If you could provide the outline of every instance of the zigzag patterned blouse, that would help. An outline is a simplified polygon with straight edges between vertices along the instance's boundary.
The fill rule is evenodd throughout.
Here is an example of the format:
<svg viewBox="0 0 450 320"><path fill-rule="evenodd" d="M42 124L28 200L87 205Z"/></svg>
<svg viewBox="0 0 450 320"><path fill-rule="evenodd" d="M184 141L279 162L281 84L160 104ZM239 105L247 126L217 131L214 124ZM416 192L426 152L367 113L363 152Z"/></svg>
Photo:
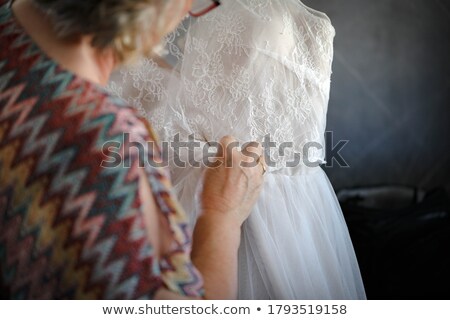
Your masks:
<svg viewBox="0 0 450 320"><path fill-rule="evenodd" d="M69 72L45 55L17 23L6 0L0 0L0 270L1 296L18 299L149 299L161 286L182 295L199 296L203 294L201 277L190 260L190 233L185 216L174 199L166 170L146 165L145 175L139 175L137 169L142 155L132 151L136 142L156 142L155 137L146 121L137 116L135 110L114 98L103 89ZM140 179L148 179L161 223L156 230L167 228L168 237L160 239L170 250L159 259L155 254L155 249L150 242L143 215L143 202L138 191ZM145 148L146 157L158 163L160 155L159 149ZM114 166L101 166L118 157L124 162ZM105 150L105 143L110 147L115 145L118 151Z"/></svg>

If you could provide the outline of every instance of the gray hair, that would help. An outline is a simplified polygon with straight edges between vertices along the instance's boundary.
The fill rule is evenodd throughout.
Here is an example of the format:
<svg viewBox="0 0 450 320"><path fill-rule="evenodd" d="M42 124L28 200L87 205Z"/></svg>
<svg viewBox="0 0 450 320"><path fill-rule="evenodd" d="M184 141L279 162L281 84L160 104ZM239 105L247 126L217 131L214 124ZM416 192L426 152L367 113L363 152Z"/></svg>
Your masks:
<svg viewBox="0 0 450 320"><path fill-rule="evenodd" d="M120 62L125 62L139 55L150 55L153 48L179 19L186 0L63 0L33 0L33 2L51 18L58 36L65 39L85 35L92 35L92 46L102 49L111 48L115 51Z"/></svg>

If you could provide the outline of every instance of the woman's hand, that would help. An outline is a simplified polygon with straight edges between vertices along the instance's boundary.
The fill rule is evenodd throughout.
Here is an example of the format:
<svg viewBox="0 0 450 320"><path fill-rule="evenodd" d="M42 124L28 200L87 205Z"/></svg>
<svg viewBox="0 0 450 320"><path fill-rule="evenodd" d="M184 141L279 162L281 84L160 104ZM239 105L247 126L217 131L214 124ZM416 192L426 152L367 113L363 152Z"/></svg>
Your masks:
<svg viewBox="0 0 450 320"><path fill-rule="evenodd" d="M205 297L209 299L236 299L238 287L237 278L237 254L240 242L240 227L249 215L262 187L264 170L264 163L261 157L262 149L258 143L250 143L241 151L231 147L236 144L236 140L229 136L222 138L217 158L220 164L214 168L206 168L202 198L202 211L197 221L194 231L193 242L192 259L195 265L202 274L204 279Z"/></svg>
<svg viewBox="0 0 450 320"><path fill-rule="evenodd" d="M221 139L219 149L215 159L218 166L207 168L204 177L204 185L202 195L202 215L207 215L220 220L225 220L240 227L247 218L259 195L263 182L264 166L265 166L262 148L260 144L255 142L247 144L242 151L237 150L238 143L233 137L227 136Z"/></svg>

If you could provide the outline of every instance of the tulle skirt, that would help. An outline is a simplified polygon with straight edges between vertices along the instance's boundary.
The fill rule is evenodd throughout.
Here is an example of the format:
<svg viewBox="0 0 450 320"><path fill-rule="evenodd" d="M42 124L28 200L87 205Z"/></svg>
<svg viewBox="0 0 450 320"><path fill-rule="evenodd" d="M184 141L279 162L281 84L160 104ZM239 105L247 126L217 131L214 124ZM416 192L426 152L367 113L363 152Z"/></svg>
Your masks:
<svg viewBox="0 0 450 320"><path fill-rule="evenodd" d="M244 223L238 261L239 265L239 299L366 299L365 292L354 250L343 215L333 189L324 171L319 167L297 175L288 175L272 173L267 173L261 195L248 220ZM180 201L190 215L193 225L198 212L199 183L201 176L201 170L195 170L184 176L176 178L174 182Z"/></svg>

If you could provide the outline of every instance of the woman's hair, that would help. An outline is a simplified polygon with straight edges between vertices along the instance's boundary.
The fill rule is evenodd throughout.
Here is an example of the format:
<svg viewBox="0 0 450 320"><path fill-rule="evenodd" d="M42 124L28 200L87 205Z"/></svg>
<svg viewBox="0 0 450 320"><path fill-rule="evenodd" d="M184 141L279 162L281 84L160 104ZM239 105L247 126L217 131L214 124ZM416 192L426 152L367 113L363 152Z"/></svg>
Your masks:
<svg viewBox="0 0 450 320"><path fill-rule="evenodd" d="M92 45L100 49L113 48L121 64L141 55L150 55L153 49L160 41L163 36L179 21L187 0L53 0L33 0L33 2L51 18L58 36L65 39L85 35L92 35Z"/></svg>

